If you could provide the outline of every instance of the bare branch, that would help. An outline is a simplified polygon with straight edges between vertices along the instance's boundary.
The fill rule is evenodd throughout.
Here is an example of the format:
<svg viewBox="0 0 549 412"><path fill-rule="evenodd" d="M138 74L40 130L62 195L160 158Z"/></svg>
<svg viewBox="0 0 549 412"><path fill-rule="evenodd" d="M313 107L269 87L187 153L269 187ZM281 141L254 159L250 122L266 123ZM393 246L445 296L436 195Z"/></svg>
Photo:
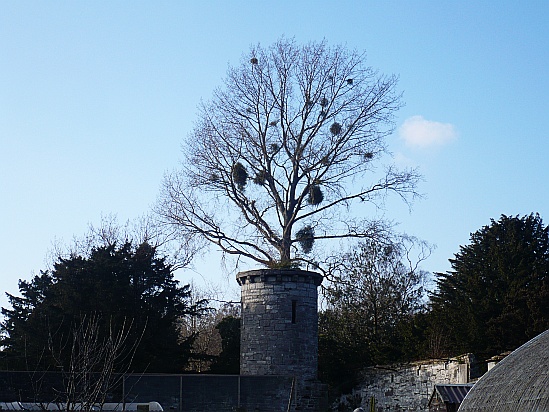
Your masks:
<svg viewBox="0 0 549 412"><path fill-rule="evenodd" d="M381 75L365 64L365 55L338 46L332 47L323 42L298 46L292 41L283 38L269 48L253 47L238 66L229 68L223 87L216 90L211 100L201 105L197 124L183 145L184 163L180 173L167 176L157 211L164 225L176 227L178 233L201 237L216 245L227 254L239 255L265 265L311 261L295 247L298 222L315 228L314 240L368 237L367 233L340 230L334 219L343 224L352 218L351 205L362 202L376 203L389 193L395 193L408 203L417 196L416 187L420 177L415 170L399 171L390 165L381 177L373 166L387 153L386 138L394 131L393 116L401 105L401 95L396 92L398 77Z"/></svg>

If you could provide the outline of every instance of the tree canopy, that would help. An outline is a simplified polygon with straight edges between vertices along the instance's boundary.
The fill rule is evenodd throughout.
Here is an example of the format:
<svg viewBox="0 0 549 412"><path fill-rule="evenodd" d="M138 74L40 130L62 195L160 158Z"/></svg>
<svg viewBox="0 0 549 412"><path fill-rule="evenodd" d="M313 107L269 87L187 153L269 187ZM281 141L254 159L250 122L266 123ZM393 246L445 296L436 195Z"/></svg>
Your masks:
<svg viewBox="0 0 549 412"><path fill-rule="evenodd" d="M424 288L426 273L417 267L429 252L429 246L410 238L403 238L394 242L364 241L358 247L337 259L337 266L334 270L337 281L326 285L325 292L329 307L320 314L319 329L319 366L321 378L336 385L354 384L363 367L374 364L385 364L404 360L408 354L406 330L414 315L424 307ZM419 257L412 259L411 254L414 245L419 246Z"/></svg>
<svg viewBox="0 0 549 412"><path fill-rule="evenodd" d="M498 221L492 219L490 224L471 234L471 244L462 247L451 261L452 270L445 273L436 273L437 288L431 298L433 322L446 351L472 352L481 356L491 356L507 350L513 350L549 327L549 231L538 214L532 214L523 217L502 215Z"/></svg>
<svg viewBox="0 0 549 412"><path fill-rule="evenodd" d="M195 127L183 144L184 158L182 169L166 177L158 211L164 222L174 226L182 235L199 236L216 245L226 254L242 256L269 267L285 267L314 260L308 257L316 241L330 239L371 238L379 232L379 222L354 215L357 203L372 202L379 207L386 192L395 192L408 201L414 196L419 176L414 170L398 170L392 166L380 169L382 156L387 153L386 138L393 130L393 115L402 105L400 94L396 91L397 77L382 75L365 64L365 55L340 47L330 47L324 42L298 46L291 40L283 38L270 47L253 46L238 66L229 68L223 86L215 91L211 100L201 105Z"/></svg>
<svg viewBox="0 0 549 412"><path fill-rule="evenodd" d="M16 369L45 369L68 367L71 355L70 344L74 339L73 333L85 319L98 319L100 329L105 337L114 330L126 330L129 348L138 345L130 363L123 366L134 371L167 372L180 371L188 359L191 338L181 343L177 324L181 316L199 311L203 303L191 304L189 300L190 292L189 286L181 286L174 278L172 268L163 258L156 255L156 249L145 242L136 247L129 243L119 246L113 245L94 247L88 256L74 255L68 258L59 258L52 270L42 272L30 281L20 280L19 285L20 296L8 295L12 309L2 308L3 352L7 366Z"/></svg>

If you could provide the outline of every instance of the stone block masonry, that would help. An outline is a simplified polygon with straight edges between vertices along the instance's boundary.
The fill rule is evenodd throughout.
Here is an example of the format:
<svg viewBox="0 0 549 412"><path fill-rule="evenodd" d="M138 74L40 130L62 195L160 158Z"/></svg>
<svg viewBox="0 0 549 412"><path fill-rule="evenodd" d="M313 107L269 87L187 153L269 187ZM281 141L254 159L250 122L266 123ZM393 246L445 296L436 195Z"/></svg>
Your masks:
<svg viewBox="0 0 549 412"><path fill-rule="evenodd" d="M459 384L468 383L478 376L475 367L475 361L472 355L468 354L454 358L439 360L433 360L380 367L370 367L364 371L362 384L350 397L359 397L362 401L363 406L368 406L368 400L374 397L376 401L376 411L382 412L395 411L428 411L428 403L435 384ZM345 395L340 400L340 404L344 405L348 403Z"/></svg>
<svg viewBox="0 0 549 412"><path fill-rule="evenodd" d="M237 280L241 288L242 309L240 375L275 375L294 376L301 380L316 379L318 363L318 336L317 287L322 283L322 276L314 272L291 269L287 270L262 269L238 273Z"/></svg>

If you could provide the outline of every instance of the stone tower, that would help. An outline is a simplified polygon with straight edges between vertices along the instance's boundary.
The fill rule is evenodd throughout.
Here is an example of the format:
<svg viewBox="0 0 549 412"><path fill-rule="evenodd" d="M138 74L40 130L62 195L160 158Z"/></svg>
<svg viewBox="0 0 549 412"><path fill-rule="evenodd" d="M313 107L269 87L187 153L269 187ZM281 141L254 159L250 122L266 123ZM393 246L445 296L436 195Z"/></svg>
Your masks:
<svg viewBox="0 0 549 412"><path fill-rule="evenodd" d="M241 287L242 310L240 372L243 375L280 375L293 376L303 379L316 379L318 362L318 334L317 287L322 283L322 276L314 272L292 269L262 269L242 272L237 275L237 280Z"/></svg>

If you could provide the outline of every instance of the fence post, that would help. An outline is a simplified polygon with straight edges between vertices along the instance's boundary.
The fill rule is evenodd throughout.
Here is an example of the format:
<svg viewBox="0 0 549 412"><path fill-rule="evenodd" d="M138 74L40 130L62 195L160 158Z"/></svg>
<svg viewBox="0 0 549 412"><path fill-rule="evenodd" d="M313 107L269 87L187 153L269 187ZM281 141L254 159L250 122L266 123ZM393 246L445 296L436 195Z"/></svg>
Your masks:
<svg viewBox="0 0 549 412"><path fill-rule="evenodd" d="M179 401L179 412L183 412L183 377L184 376L180 375L180 382Z"/></svg>
<svg viewBox="0 0 549 412"><path fill-rule="evenodd" d="M125 411L126 400L125 389L125 385L126 375L127 374L123 373L122 378L122 410Z"/></svg>
<svg viewBox="0 0 549 412"><path fill-rule="evenodd" d="M237 406L240 410L241 406L241 377L242 376L238 375L238 386L237 395L238 399L237 402Z"/></svg>

